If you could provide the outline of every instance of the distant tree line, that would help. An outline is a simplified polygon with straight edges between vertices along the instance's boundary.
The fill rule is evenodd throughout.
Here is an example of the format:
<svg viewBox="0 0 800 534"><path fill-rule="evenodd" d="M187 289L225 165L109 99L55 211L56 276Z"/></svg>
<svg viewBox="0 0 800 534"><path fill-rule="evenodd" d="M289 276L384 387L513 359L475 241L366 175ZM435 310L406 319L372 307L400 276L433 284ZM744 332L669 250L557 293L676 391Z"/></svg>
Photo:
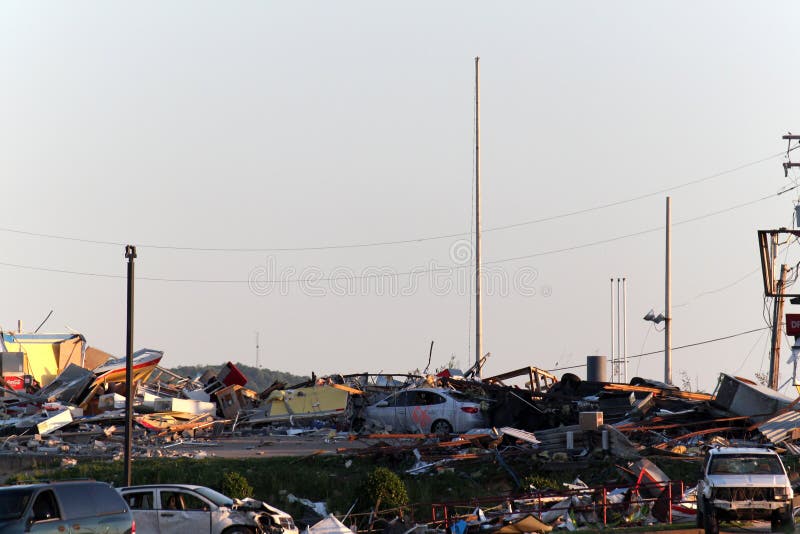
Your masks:
<svg viewBox="0 0 800 534"><path fill-rule="evenodd" d="M236 367L244 374L248 381L245 387L258 392L262 391L268 387L276 380L285 383L289 386L294 385L309 380L310 376L302 376L280 371L276 371L264 368L259 368L236 362ZM224 363L217 365L204 365L180 366L169 368L169 370L182 376L193 378L197 378L208 370L216 374L222 367Z"/></svg>

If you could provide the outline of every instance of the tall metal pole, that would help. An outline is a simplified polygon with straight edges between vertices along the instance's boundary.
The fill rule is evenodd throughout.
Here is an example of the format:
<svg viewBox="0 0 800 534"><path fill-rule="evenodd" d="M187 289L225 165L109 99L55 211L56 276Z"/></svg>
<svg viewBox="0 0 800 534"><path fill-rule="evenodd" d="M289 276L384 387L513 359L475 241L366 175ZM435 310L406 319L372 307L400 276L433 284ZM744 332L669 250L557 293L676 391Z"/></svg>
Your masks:
<svg viewBox="0 0 800 534"><path fill-rule="evenodd" d="M627 363L628 365L627 356L627 284L626 279L624 276L622 280L623 286L623 312L622 316L623 330L623 339L621 363L622 367L622 382L627 384Z"/></svg>
<svg viewBox="0 0 800 534"><path fill-rule="evenodd" d="M781 265L780 277L777 286L777 296L775 297L773 318L772 339L770 355L770 367L768 387L774 390L778 390L779 375L780 353L782 337L782 326L784 302L783 292L786 281L786 276L788 269L786 264Z"/></svg>
<svg viewBox="0 0 800 534"><path fill-rule="evenodd" d="M665 256L665 357L664 380L665 384L672 384L671 336L671 323L672 319L671 310L671 211L671 201L669 195L666 198L666 233Z"/></svg>
<svg viewBox="0 0 800 534"><path fill-rule="evenodd" d="M480 207L481 203L480 186L480 133L479 124L480 117L479 96L479 57L475 57L475 195L476 199L475 206L475 288L476 320L476 328L475 332L476 338L476 355L477 377L481 378L482 339L481 292L481 230Z"/></svg>
<svg viewBox="0 0 800 534"><path fill-rule="evenodd" d="M615 317L614 294L614 280L613 276L610 280L610 285L611 321L610 325L611 341L611 349L610 354L611 360L610 364L611 372L611 381L614 382L613 378L615 355Z"/></svg>
<svg viewBox="0 0 800 534"><path fill-rule="evenodd" d="M126 390L127 394L125 416L125 424L124 477L126 486L132 486L131 456L132 452L132 412L134 395L133 386L133 344L134 290L134 261L137 256L135 246L127 245L125 249L125 257L128 261L127 268L127 318L126 341Z"/></svg>
<svg viewBox="0 0 800 534"><path fill-rule="evenodd" d="M622 349L621 326L622 307L621 302L621 279L617 277L617 348L616 363L614 369L615 378L614 381L619 382L621 377L620 364Z"/></svg>

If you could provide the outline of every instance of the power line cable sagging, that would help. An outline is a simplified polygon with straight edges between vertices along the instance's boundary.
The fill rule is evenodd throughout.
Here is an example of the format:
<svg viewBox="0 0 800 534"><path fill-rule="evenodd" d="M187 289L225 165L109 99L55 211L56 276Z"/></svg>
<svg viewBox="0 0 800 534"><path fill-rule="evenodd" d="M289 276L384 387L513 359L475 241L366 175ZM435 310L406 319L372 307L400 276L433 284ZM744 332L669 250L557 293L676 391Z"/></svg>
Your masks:
<svg viewBox="0 0 800 534"><path fill-rule="evenodd" d="M677 350L694 347L730 339L749 334L765 330L768 327L762 327L753 329L729 335L711 339L692 343L675 347L671 347L671 350ZM638 354L636 355L628 356L629 359L645 357L664 353L663 348L661 350ZM558 367L546 370L550 372L582 368L586 367L586 364L564 367Z"/></svg>
<svg viewBox="0 0 800 534"><path fill-rule="evenodd" d="M473 267L472 262L462 265L448 266L439 268L417 269L392 273L330 277L324 277L309 279L292 278L271 280L259 280L258 283L273 284L287 284L363 280L409 276L439 272L451 272L455 270L468 269ZM489 261L483 261L484 266L505 263L562 253L600 245L659 231L664 229L664 225L648 229L567 247ZM0 266L29 270L105 278L126 278L121 275L116 275L37 266L4 262L0 262ZM154 282L196 283L219 284L248 284L253 281L246 279L209 279L175 278L140 276L139 280ZM680 221L672 223L672 226L678 226L702 220L761 202L776 196L773 194Z"/></svg>
<svg viewBox="0 0 800 534"><path fill-rule="evenodd" d="M165 244L141 243L136 246L140 249L146 248L179 251L244 253L263 252L293 252L364 248L411 244L444 239L461 238L471 235L463 232L424 236L405 239L343 244L320 245L299 247L197 247ZM538 224L618 206L634 202L701 183L757 165L784 155L800 147L798 146L735 167L681 183L676 185L636 196L550 216L482 229L483 233L498 231ZM32 231L8 227L0 227L0 232L14 233L19 235L96 245L122 247L134 240L122 241L103 240Z"/></svg>

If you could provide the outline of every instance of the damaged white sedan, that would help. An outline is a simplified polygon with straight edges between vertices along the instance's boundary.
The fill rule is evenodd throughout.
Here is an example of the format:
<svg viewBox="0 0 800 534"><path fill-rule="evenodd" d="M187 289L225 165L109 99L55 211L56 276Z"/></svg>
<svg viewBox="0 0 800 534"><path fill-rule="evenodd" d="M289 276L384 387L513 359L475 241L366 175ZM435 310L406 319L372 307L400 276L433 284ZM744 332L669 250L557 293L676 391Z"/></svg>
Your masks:
<svg viewBox="0 0 800 534"><path fill-rule="evenodd" d="M239 500L230 498L208 487L182 484L159 484L138 486L123 487L118 490L131 509L138 528L143 532L158 534L173 534L189 532L194 534L298 534L298 530L288 514L261 501L250 499Z"/></svg>

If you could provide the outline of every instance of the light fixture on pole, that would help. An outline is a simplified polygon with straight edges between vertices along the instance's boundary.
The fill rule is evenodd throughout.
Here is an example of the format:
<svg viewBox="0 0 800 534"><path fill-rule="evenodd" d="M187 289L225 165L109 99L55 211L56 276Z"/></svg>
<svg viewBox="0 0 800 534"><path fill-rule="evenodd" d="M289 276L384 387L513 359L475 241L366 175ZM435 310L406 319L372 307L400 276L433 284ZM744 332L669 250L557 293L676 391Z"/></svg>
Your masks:
<svg viewBox="0 0 800 534"><path fill-rule="evenodd" d="M791 355L786 363L793 363L793 372L792 381L793 385L797 388L800 384L798 383L797 374L798 359L800 359L800 336L796 336L795 341L791 349Z"/></svg>
<svg viewBox="0 0 800 534"><path fill-rule="evenodd" d="M647 313L643 318L645 321L649 321L655 324L659 324L667 319L666 318L663 313L660 313L656 316L653 309L650 309Z"/></svg>

